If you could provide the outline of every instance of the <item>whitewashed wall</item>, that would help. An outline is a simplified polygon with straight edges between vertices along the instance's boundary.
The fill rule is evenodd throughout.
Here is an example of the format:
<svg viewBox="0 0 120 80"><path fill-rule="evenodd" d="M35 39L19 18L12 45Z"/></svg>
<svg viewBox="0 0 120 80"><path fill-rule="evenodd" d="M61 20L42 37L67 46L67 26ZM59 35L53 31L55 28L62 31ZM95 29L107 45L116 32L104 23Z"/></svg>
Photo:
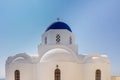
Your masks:
<svg viewBox="0 0 120 80"><path fill-rule="evenodd" d="M110 65L105 63L87 63L83 65L83 76L84 76L83 80L95 80L95 73L97 69L101 70L101 80L112 80L110 78L111 74L110 69Z"/></svg>
<svg viewBox="0 0 120 80"><path fill-rule="evenodd" d="M43 62L45 63L40 63L38 66L38 75L37 73L38 77L38 80L54 80L54 72L56 68L56 65L60 66L58 67L61 71L61 80L82 80L82 75L81 66L79 64L71 62Z"/></svg>
<svg viewBox="0 0 120 80"><path fill-rule="evenodd" d="M32 67L34 67L33 64L25 63L13 63L11 64L7 64L6 67L6 80L15 80L15 75L14 74L15 70L19 70L20 72L20 80L34 80L34 77L32 77L36 75L32 72L35 71L32 69L36 69Z"/></svg>

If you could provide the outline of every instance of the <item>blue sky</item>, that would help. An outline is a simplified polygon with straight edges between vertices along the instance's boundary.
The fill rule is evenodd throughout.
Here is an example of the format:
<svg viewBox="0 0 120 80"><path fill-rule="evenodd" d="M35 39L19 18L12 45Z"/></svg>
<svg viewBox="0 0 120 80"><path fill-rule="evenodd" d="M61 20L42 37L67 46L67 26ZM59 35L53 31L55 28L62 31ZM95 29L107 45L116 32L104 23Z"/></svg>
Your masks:
<svg viewBox="0 0 120 80"><path fill-rule="evenodd" d="M47 27L52 23L55 22L58 17L63 21L67 23L71 28L76 38L76 42L78 43L79 47L79 54L87 54L94 53L107 54L110 59L111 63L112 75L120 75L120 62L119 64L120 58L120 7L120 0L0 0L0 78L4 78L5 76L5 60L6 60L8 56L14 55L18 53L25 52L31 54L37 54L37 45L40 44L41 40L41 36L44 32Z"/></svg>

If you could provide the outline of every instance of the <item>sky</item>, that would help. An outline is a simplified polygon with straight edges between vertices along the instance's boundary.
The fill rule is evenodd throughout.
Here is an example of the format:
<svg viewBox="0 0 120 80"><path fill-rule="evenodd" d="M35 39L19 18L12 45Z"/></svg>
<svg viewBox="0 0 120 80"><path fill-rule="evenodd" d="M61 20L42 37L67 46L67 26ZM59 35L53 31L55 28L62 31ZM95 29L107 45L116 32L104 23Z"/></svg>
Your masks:
<svg viewBox="0 0 120 80"><path fill-rule="evenodd" d="M60 18L60 21L62 21L68 24L72 30L76 38L76 43L78 44L79 48L79 54L89 54L94 53L105 54L109 57L111 64L111 74L116 76L120 75L120 46L120 0L0 0L0 78L4 78L5 76L5 62L8 56L12 56L16 54L25 52L32 55L36 55L37 53L37 47L41 42L41 36L49 25L56 21L57 18Z"/></svg>

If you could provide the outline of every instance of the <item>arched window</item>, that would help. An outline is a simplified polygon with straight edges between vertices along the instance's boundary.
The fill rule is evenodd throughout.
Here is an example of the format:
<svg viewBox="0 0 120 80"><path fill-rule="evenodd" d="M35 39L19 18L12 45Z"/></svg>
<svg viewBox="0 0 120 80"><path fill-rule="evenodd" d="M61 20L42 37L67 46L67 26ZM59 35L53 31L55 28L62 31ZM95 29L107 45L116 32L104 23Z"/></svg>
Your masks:
<svg viewBox="0 0 120 80"><path fill-rule="evenodd" d="M59 68L58 70L58 64L57 67L56 65L57 69L55 69L54 76L55 76L55 80L61 80L60 76L61 78L61 73Z"/></svg>
<svg viewBox="0 0 120 80"><path fill-rule="evenodd" d="M47 37L45 37L45 44L47 44Z"/></svg>
<svg viewBox="0 0 120 80"><path fill-rule="evenodd" d="M101 70L96 70L95 76L95 80L101 80Z"/></svg>
<svg viewBox="0 0 120 80"><path fill-rule="evenodd" d="M19 70L15 70L14 74L15 78L15 80L20 80L20 71Z"/></svg>
<svg viewBox="0 0 120 80"><path fill-rule="evenodd" d="M69 37L69 43L72 44L72 39L73 38Z"/></svg>

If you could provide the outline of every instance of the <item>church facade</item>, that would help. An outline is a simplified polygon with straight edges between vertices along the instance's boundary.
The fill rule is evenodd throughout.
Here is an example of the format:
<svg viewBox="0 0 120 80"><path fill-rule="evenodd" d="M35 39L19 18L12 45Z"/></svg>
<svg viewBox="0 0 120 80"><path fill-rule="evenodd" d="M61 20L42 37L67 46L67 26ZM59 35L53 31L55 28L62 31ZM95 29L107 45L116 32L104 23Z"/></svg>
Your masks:
<svg viewBox="0 0 120 80"><path fill-rule="evenodd" d="M76 42L75 41L75 37L71 29L66 23L58 21L59 22L55 22L48 27L42 36L42 41L38 46L38 56L30 56L29 54L23 53L17 54L13 56L8 57L8 58L6 61L6 80L111 80L111 73L110 66L110 62L107 56L106 55L94 54L90 54L86 55L78 54L78 47Z"/></svg>

